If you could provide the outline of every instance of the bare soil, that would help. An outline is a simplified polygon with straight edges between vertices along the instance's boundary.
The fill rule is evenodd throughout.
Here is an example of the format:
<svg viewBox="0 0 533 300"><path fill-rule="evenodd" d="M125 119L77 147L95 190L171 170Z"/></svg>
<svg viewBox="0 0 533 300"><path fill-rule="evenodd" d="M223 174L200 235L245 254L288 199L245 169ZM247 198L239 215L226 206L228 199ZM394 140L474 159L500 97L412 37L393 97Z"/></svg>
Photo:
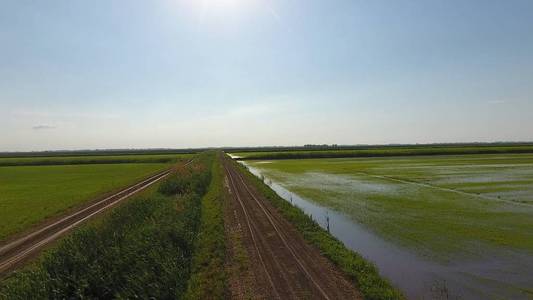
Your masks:
<svg viewBox="0 0 533 300"><path fill-rule="evenodd" d="M226 179L226 185L230 195L226 207L226 232L228 239L228 262L230 295L235 299L361 299L361 294L351 281L326 258L320 254L319 250L306 242L301 234L259 193L255 189L239 171L229 159L225 159L224 164ZM239 248L246 253L245 257L239 257Z"/></svg>

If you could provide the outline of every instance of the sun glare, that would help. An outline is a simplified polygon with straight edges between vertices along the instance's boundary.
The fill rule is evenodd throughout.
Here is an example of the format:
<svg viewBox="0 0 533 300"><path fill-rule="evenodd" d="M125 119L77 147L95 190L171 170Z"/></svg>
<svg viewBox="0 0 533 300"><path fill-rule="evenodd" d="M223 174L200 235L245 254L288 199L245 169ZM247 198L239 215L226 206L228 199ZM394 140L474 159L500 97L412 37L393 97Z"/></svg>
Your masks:
<svg viewBox="0 0 533 300"><path fill-rule="evenodd" d="M202 27L222 27L231 26L231 24L235 24L248 19L253 19L254 14L266 11L270 11L267 1L263 0L168 0L170 10L182 13L191 18Z"/></svg>
<svg viewBox="0 0 533 300"><path fill-rule="evenodd" d="M237 7L241 5L246 1L243 0L203 0L199 1L205 6L214 7L223 7L221 8L230 7Z"/></svg>
<svg viewBox="0 0 533 300"><path fill-rule="evenodd" d="M235 13L240 12L249 8L256 1L252 0L197 0L195 5L199 7L203 13Z"/></svg>

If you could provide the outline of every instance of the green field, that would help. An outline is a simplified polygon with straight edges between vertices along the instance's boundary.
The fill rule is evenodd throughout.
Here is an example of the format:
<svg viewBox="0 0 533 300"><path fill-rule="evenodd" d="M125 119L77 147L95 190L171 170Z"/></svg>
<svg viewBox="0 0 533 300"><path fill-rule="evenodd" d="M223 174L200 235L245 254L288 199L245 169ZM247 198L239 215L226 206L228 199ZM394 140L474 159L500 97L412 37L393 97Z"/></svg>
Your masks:
<svg viewBox="0 0 533 300"><path fill-rule="evenodd" d="M430 145L396 146L362 147L350 149L330 149L326 150L320 149L299 150L265 151L231 152L231 155L237 159L246 160L285 159L316 158L337 158L360 157L378 157L401 156L438 155L471 154L500 154L523 153L533 153L533 145L526 144L522 145L517 145L503 144L501 145L466 145L446 146Z"/></svg>
<svg viewBox="0 0 533 300"><path fill-rule="evenodd" d="M457 256L467 257L489 249L509 250L533 253L533 154L498 154L492 155L430 156L373 158L319 159L252 161L247 163L289 190L320 204L344 213L354 220L382 236L415 250L424 256L447 260Z"/></svg>
<svg viewBox="0 0 533 300"><path fill-rule="evenodd" d="M126 163L167 163L176 162L177 160L190 158L195 154L136 154L134 155L131 154L127 155L94 155L72 156L28 157L0 157L0 166L13 166L36 165L59 165L82 164L103 164Z"/></svg>
<svg viewBox="0 0 533 300"><path fill-rule="evenodd" d="M96 219L79 227L70 235L61 240L37 261L12 274L0 282L0 299L72 299L76 298L105 299L125 298L154 299L223 299L226 291L224 271L225 256L224 231L222 208L222 175L220 166L213 153L200 154L191 165L178 169L163 181Z"/></svg>
<svg viewBox="0 0 533 300"><path fill-rule="evenodd" d="M0 241L12 234L19 232L38 222L62 212L69 208L103 194L123 187L169 166L169 164L153 163L130 163L126 164L97 164L75 165L33 166L0 167Z"/></svg>

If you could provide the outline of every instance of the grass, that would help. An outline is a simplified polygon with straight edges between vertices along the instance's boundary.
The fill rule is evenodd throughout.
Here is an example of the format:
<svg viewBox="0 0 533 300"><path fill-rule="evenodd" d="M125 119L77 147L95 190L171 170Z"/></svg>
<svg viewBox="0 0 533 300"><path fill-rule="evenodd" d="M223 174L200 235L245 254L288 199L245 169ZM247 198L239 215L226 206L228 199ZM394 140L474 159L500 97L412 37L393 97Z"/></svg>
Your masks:
<svg viewBox="0 0 533 300"><path fill-rule="evenodd" d="M324 150L315 149L311 150L301 150L253 152L254 151L230 153L237 158L243 160L287 159L316 158L337 158L360 157L377 157L400 156L437 155L480 154L499 154L522 153L533 153L533 145L507 145L485 145L475 146L471 145L465 146L433 146L429 145L417 146L390 146L363 148L358 149Z"/></svg>
<svg viewBox="0 0 533 300"><path fill-rule="evenodd" d="M298 208L293 206L279 196L259 179L246 170L243 166L239 166L240 170L257 189L261 193L303 234L304 238L312 244L319 248L323 255L327 257L352 279L363 295L365 299L404 299L404 296L387 281L380 276L378 271L375 266L356 253L348 249L338 240L323 229L315 222Z"/></svg>
<svg viewBox="0 0 533 300"><path fill-rule="evenodd" d="M194 247L195 251L192 261L192 273L184 299L224 299L226 295L226 275L224 269L226 251L225 244L224 218L223 211L223 187L222 182L223 178L220 160L220 155L217 155L215 163L212 164L212 180L208 192L202 200L201 209L201 223L198 235Z"/></svg>
<svg viewBox="0 0 533 300"><path fill-rule="evenodd" d="M204 231L203 204L202 196L215 185L211 183L211 161L203 156L190 166L180 168L157 188L116 208L99 222L94 222L75 231L73 235L63 240L36 264L14 274L0 284L0 299L117 299L182 299L187 290L193 266L192 261L197 251L206 251L198 247L197 239L198 233Z"/></svg>
<svg viewBox="0 0 533 300"><path fill-rule="evenodd" d="M4 299L53 298L173 298L185 290L188 277L193 237L199 211L199 199L184 197L179 200L180 211L176 211L176 203L171 197L154 196L135 200L121 207L99 226L90 227L76 232L72 237L65 240L36 268L18 273L3 284L0 294Z"/></svg>
<svg viewBox="0 0 533 300"><path fill-rule="evenodd" d="M328 159L271 161L267 163L250 163L263 173L288 189L310 200L344 213L378 234L412 249L427 257L450 260L457 256L474 256L479 254L480 249L494 249L533 252L533 201L533 154L500 154L496 155L478 155L419 157Z"/></svg>
<svg viewBox="0 0 533 300"><path fill-rule="evenodd" d="M51 165L63 165L86 164L107 164L130 163L169 163L176 162L179 160L192 158L193 154L138 154L136 155L93 155L73 156L31 157L6 157L0 158L0 167L5 166L28 166Z"/></svg>
<svg viewBox="0 0 533 300"><path fill-rule="evenodd" d="M16 152L0 152L0 158L19 157L61 157L84 156L112 156L135 155L160 155L165 154L180 155L184 154L193 155L203 151L200 149L105 149L101 150L71 150L49 151Z"/></svg>
<svg viewBox="0 0 533 300"><path fill-rule="evenodd" d="M166 164L131 164L76 165L0 167L0 241L13 234L22 231L46 218L56 215L72 207L111 191L116 190L169 166Z"/></svg>

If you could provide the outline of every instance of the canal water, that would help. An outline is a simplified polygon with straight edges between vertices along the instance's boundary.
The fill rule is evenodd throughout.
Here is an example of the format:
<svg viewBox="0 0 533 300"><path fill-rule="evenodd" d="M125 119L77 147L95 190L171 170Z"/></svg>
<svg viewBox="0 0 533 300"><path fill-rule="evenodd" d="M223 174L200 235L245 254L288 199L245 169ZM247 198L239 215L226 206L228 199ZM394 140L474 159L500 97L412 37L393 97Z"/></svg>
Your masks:
<svg viewBox="0 0 533 300"><path fill-rule="evenodd" d="M341 213L319 205L310 200L291 192L261 172L261 170L241 162L255 175L264 179L277 194L299 208L314 219L321 226L326 230L329 217L329 227L330 233L341 241L348 247L372 262L379 268L380 274L401 290L410 299L531 299L532 295L509 287L518 286L533 288L533 257L524 254L511 252L501 253L487 253L474 261L460 261L445 263L435 261L421 257L413 252L388 241Z"/></svg>

